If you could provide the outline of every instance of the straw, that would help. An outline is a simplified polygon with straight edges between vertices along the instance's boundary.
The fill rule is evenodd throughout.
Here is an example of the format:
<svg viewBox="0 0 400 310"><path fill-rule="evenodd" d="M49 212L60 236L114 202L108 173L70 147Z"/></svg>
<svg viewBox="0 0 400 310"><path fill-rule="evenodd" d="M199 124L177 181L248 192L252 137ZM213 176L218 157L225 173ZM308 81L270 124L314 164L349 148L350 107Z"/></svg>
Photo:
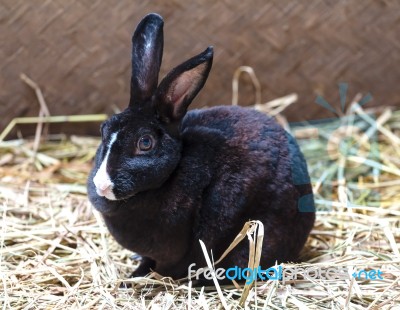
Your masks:
<svg viewBox="0 0 400 310"><path fill-rule="evenodd" d="M307 160L318 212L316 222L301 256L302 263L284 263L281 268L344 268L346 272L344 278L332 280L311 278L304 274L286 281L258 281L248 286L236 283L206 287L194 287L185 280L178 282L153 273L147 277L127 279L138 263L129 251L118 245L109 234L100 216L88 202L86 194L86 181L100 138L54 135L42 136L37 150L34 167L30 165L35 138L4 141L15 125L32 124L51 122L102 121L105 115L81 116L46 116L14 119L0 136L0 211L1 215L0 260L0 303L4 309L66 309L220 309L224 307L232 309L393 309L400 306L400 251L400 162L399 157L400 111L370 110L358 107L341 118L327 122L308 124L293 124L289 129L294 133L301 131L298 142ZM331 137L336 128L347 125L357 126L361 130L348 132L356 140L369 145L371 152L353 152L351 147L336 157L328 156L327 143L331 138L333 145L340 145L341 141ZM246 238L250 248L249 267L257 267L262 240L261 227L257 230L252 222L248 222L222 256L222 260L240 241ZM368 271L379 268L384 279L353 278L352 272ZM120 288L121 281L129 282L132 286L127 289ZM281 106L275 102L272 110ZM288 98L281 100L283 107ZM284 118L280 111L276 116Z"/></svg>

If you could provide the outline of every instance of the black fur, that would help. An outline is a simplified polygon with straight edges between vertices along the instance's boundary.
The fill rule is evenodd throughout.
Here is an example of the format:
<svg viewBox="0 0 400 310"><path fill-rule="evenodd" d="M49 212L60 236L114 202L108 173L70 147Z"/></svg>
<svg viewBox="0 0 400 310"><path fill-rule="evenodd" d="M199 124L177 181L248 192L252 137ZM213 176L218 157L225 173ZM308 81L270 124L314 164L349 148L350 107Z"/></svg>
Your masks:
<svg viewBox="0 0 400 310"><path fill-rule="evenodd" d="M219 257L248 220L261 220L265 226L265 235L261 263L262 267L268 267L276 262L295 261L313 225L315 216L313 206L312 191L305 161L294 139L272 119L254 110L239 107L223 106L202 110L186 111L193 98L203 86L210 70L212 61L212 49L210 48L177 67L162 81L156 90L158 72L149 74L146 70L158 70L161 62L162 44L162 18L151 13L143 19L133 37L133 80L131 93L134 97L127 110L110 118L102 127L103 141L98 150L94 167L88 179L89 199L97 210L101 212L109 231L121 245L143 256L143 263L132 276L144 275L152 269L163 275L178 278L186 276L191 262L202 268L205 264L198 240L203 240L209 250L213 250L215 258ZM107 171L114 184L113 192L117 200L110 200L97 194L93 179L106 153L111 134L116 132L118 136L110 152ZM243 242L219 265L226 267L246 267L248 259L248 242ZM137 146L140 138L147 134L153 136L154 146L150 151L142 152ZM144 52L143 43L150 49ZM147 39L137 41L137 37Z"/></svg>

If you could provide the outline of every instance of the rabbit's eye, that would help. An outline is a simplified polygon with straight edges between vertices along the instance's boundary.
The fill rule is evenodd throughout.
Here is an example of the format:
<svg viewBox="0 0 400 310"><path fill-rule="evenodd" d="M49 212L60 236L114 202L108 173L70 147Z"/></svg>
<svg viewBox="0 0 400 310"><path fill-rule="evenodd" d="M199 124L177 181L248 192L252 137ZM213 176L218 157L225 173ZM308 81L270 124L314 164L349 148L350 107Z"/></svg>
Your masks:
<svg viewBox="0 0 400 310"><path fill-rule="evenodd" d="M151 135L145 135L141 137L138 142L138 149L141 151L149 151L153 146L153 139Z"/></svg>

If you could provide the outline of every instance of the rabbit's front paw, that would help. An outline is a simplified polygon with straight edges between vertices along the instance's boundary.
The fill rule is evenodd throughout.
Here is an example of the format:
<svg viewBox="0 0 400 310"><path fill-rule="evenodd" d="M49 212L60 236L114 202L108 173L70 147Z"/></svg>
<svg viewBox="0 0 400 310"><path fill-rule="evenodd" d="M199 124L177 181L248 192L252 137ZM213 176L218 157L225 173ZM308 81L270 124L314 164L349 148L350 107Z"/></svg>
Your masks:
<svg viewBox="0 0 400 310"><path fill-rule="evenodd" d="M139 265L135 271L130 275L130 278L141 277L143 277L150 273L155 266L155 261L147 257L142 257L142 259Z"/></svg>

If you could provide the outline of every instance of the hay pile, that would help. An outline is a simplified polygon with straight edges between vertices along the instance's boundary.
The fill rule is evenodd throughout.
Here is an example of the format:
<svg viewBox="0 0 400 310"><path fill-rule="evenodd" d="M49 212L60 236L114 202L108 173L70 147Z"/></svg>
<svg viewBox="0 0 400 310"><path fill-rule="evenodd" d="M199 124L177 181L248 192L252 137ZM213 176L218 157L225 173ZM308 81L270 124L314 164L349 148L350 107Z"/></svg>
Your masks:
<svg viewBox="0 0 400 310"><path fill-rule="evenodd" d="M180 285L157 276L131 280L132 289L119 289L120 280L127 277L137 263L130 252L123 249L110 237L98 213L94 212L87 200L85 182L99 140L90 137L49 136L39 144L35 154L35 140L23 139L0 142L0 210L1 214L0 267L0 302L4 309L53 309L68 308L91 309L220 309L224 303L233 308L237 308L242 292L242 287L222 286L222 296L212 287L193 289L187 284ZM398 136L400 129L400 111L392 113L388 110L366 114L358 107L354 115L316 124L296 124L291 127L308 161L316 196L317 220L304 252L305 262L297 267L343 267L346 276L340 280L312 279L300 276L285 283L277 281L258 282L248 293L244 306L249 309L396 309L400 309L400 158L400 142ZM384 279L353 278L351 274L355 271L380 269ZM345 127L347 135L351 129L354 139L343 144L340 127Z"/></svg>

